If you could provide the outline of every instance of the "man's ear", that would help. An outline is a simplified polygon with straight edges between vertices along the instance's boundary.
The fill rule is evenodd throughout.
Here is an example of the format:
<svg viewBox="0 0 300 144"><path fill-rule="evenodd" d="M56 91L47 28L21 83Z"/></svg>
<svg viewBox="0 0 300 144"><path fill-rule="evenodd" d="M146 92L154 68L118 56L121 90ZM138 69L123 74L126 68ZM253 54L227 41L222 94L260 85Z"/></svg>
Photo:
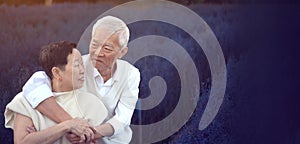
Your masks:
<svg viewBox="0 0 300 144"><path fill-rule="evenodd" d="M126 47L122 49L118 58L123 58L121 57L125 56L128 51L128 47Z"/></svg>
<svg viewBox="0 0 300 144"><path fill-rule="evenodd" d="M61 80L62 78L60 74L60 70L61 71L58 67L53 67L51 70L52 74L54 79Z"/></svg>

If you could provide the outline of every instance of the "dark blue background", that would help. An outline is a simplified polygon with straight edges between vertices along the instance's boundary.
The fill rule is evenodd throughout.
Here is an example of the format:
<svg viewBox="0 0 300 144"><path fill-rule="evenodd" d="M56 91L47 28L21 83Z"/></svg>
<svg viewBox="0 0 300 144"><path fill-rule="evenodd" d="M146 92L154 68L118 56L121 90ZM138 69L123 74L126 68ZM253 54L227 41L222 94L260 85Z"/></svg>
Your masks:
<svg viewBox="0 0 300 144"><path fill-rule="evenodd" d="M198 131L198 125L208 99L210 87L210 74L205 57L201 51L195 51L197 44L192 42L187 45L186 50L194 52L194 62L200 65L201 94L197 107L188 122L175 134L159 143L245 143L296 144L300 143L300 112L298 88L300 81L299 77L300 21L300 5L274 3L261 4L243 4L232 10L225 8L228 6L191 6L208 24L217 36L225 56L228 73L227 87L225 97L218 114L212 123L203 131ZM43 7L23 7L15 8L4 6L0 7L1 31L0 49L1 57L0 91L1 97L1 112L3 113L5 105L10 101L33 72L39 69L37 58L39 46L50 42L64 39L78 41L80 35L91 21L100 14L100 11L88 13L89 17L78 26L78 20L72 14L64 15L52 11L59 11L66 8L69 4L53 5L49 11ZM172 70L170 76L162 70L150 70L166 77L172 77L168 80L172 87L179 87L176 72L172 66L162 58L154 57L149 57L138 61L135 65L143 70L144 63L154 66L158 63L162 64L166 70ZM150 116L144 113L142 122L149 123L162 119L171 110L177 100L168 98L170 106L157 108L163 112L154 118L146 120ZM21 41L26 37L21 35L19 29L8 32L4 30L9 28L10 21L20 24L16 25L22 29L22 22L33 27L24 33L29 33L28 41ZM0 143L12 143L12 131L4 128L4 118L1 114ZM36 22L21 21L17 19L23 11L33 13L40 19ZM145 73L140 96L145 98L149 93L147 89L147 82L153 73L148 74L146 67L141 74ZM57 17L61 20L54 34L50 36L46 34L54 31L40 29L38 26L44 23L45 27L56 25L48 23L57 22ZM170 28L171 32L160 34L165 36L177 30L184 39L172 39L184 45L185 39L189 39L188 35L176 28ZM131 40L143 32L138 30L131 35ZM140 122L136 111L132 122ZM37 41L35 36L43 37L44 41ZM41 16L45 14L52 15L51 19ZM168 96L179 91L171 90ZM78 4L73 4L72 7L82 7ZM207 8L207 13L203 13L202 8ZM41 14L35 13L37 10L41 10ZM157 27L152 22L150 27ZM130 25L138 29L138 25ZM161 23L158 27L165 27ZM34 29L41 30L36 33ZM72 31L79 31L73 34Z"/></svg>
<svg viewBox="0 0 300 144"><path fill-rule="evenodd" d="M236 136L236 143L300 143L300 112L298 88L299 86L299 48L300 16L299 5L269 5L267 6L250 6L244 16L244 24L241 30L243 34L238 45L242 47L248 47L249 51L245 55L245 62L240 68L240 74L242 78L240 82L240 89L235 89L237 90L233 98L237 100L237 107L231 112L235 113L233 117L234 123L232 128L233 132Z"/></svg>

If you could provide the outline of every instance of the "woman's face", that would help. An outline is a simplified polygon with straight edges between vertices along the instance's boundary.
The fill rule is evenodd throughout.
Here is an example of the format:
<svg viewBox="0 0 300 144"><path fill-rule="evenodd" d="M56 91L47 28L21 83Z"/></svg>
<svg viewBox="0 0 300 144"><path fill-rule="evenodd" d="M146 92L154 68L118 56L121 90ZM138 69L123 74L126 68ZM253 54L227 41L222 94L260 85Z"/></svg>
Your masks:
<svg viewBox="0 0 300 144"><path fill-rule="evenodd" d="M61 72L62 79L62 83L65 88L69 90L78 89L82 87L84 82L84 68L81 55L79 51L77 49L73 49L72 54L69 54L67 58L68 63L67 64L65 67L65 70Z"/></svg>

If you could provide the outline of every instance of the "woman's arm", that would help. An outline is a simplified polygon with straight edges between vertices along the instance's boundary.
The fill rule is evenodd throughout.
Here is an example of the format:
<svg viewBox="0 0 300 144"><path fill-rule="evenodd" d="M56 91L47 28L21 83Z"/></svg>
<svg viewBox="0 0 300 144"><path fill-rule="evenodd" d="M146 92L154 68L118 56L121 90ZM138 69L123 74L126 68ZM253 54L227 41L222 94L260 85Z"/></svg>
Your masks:
<svg viewBox="0 0 300 144"><path fill-rule="evenodd" d="M16 113L16 115L14 123L14 143L17 144L21 143L44 144L52 143L64 135L65 133L74 131L76 129L74 128L84 129L85 127L85 120L77 118L70 120L65 121L56 125L43 130L31 133L28 133L27 130L28 126L34 125L33 124L32 120L28 117L21 114Z"/></svg>

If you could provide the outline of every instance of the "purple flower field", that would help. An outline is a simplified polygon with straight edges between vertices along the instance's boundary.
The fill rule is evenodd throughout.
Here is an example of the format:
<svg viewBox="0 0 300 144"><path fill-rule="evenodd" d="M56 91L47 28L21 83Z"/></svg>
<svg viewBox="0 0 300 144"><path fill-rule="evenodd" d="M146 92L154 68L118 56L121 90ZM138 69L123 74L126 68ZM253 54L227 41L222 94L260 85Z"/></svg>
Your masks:
<svg viewBox="0 0 300 144"><path fill-rule="evenodd" d="M40 5L30 6L21 5L17 7L5 5L0 5L0 72L0 94L1 98L0 103L1 108L0 139L1 143L13 143L13 139L12 130L4 128L4 119L3 115L6 104L21 90L23 85L35 71L41 70L38 60L39 51L41 46L54 41L67 40L78 42L82 34L89 24L103 12L113 7L111 4L79 3L63 3L61 4L55 4L50 7ZM233 75L238 71L238 67L242 65L241 62L242 54L248 51L242 47L237 49L235 45L239 38L242 34L239 30L241 23L240 15L241 9L236 5L207 5L191 5L189 7L206 21L215 34L222 48L226 61L228 74L227 81L229 90L226 92L224 100L218 115L208 128L202 131L198 131L198 125L205 106L208 100L211 82L209 65L203 52L194 53L193 57L195 63L199 64L199 76L201 87L199 88L201 91L200 97L197 102L197 107L191 117L183 127L176 133L160 143L235 143L236 137L232 133L232 117L230 110L236 108L236 101L232 101L233 98L231 89L236 89L241 88L236 84L239 80L239 76ZM131 38L154 31L160 31L166 34L174 35L175 41L187 47L190 51L195 52L195 48L198 44L193 43L190 38L174 28L164 29L166 26L160 26L154 23L148 23L147 27L139 25L133 25L129 26L132 34ZM166 66L165 72L160 71L164 77L169 69L168 64L161 60L154 58L152 64L147 66L147 61L142 61L136 66L142 69L142 77L152 76L146 70L151 68L155 68L159 69L159 65ZM164 117L167 109L172 110L172 104L177 102L170 99L170 105L160 108L161 113L157 114L155 118L146 115L139 119L137 110L133 117L133 122L137 123L142 120L154 121ZM141 87L140 96L145 98L148 94L148 81L141 80ZM171 78L170 83L178 81L175 77ZM178 88L175 84L173 89L170 93L176 93L175 89Z"/></svg>

